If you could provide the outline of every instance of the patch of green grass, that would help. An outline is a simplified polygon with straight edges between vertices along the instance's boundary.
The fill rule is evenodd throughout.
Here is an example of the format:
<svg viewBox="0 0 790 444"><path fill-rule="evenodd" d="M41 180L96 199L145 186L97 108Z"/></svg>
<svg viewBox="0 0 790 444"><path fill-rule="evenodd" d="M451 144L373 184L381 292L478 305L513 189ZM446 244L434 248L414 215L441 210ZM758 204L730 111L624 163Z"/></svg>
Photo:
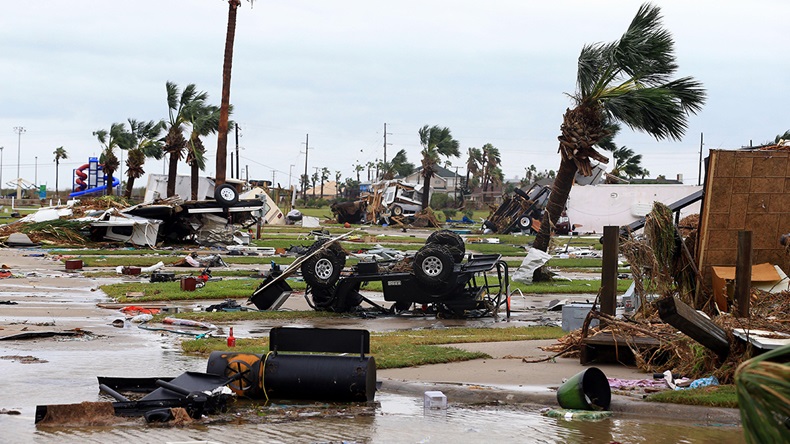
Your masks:
<svg viewBox="0 0 790 444"><path fill-rule="evenodd" d="M261 311L255 310L253 305L253 309L245 311L213 312L185 312L174 315L170 314L159 314L154 317L154 322L160 320L165 317L173 317L217 324L251 320L298 320L342 317L343 315L332 312L309 310L277 310L273 311L267 310Z"/></svg>
<svg viewBox="0 0 790 444"><path fill-rule="evenodd" d="M184 256L191 252L186 250L161 250L139 249L62 249L58 248L49 250L50 254L55 254L67 256L156 256L160 255L165 256Z"/></svg>
<svg viewBox="0 0 790 444"><path fill-rule="evenodd" d="M257 279L235 279L210 282L205 286L194 291L181 291L179 282L159 282L155 283L145 282L123 283L104 285L100 287L108 296L122 303L133 302L168 301L175 300L232 299L248 298L262 281ZM130 292L143 292L144 296L131 299L125 296Z"/></svg>
<svg viewBox="0 0 790 444"><path fill-rule="evenodd" d="M738 408L736 390L734 385L720 385L684 390L670 390L649 395L646 400L650 402L669 403L711 407Z"/></svg>
<svg viewBox="0 0 790 444"><path fill-rule="evenodd" d="M491 358L486 353L470 352L443 345L452 344L486 342L499 342L559 338L565 333L558 327L515 327L513 328L454 328L435 330L413 330L377 333L371 334L371 353L375 358L378 369L411 367L421 365ZM215 350L229 351L224 338L207 338L202 339L182 341L182 348L185 352L206 355ZM234 351L246 353L265 353L268 349L268 338L238 338Z"/></svg>

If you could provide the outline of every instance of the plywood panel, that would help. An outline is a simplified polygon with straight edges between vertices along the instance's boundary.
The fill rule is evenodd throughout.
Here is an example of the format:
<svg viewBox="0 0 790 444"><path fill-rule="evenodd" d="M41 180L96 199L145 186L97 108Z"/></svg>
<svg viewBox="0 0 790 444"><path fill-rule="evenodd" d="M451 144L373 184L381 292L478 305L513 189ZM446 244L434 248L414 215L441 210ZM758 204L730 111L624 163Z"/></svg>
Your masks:
<svg viewBox="0 0 790 444"><path fill-rule="evenodd" d="M781 266L786 273L790 272L786 255L778 240L781 234L790 232L790 151L737 151L711 150L709 168L705 189L706 194L701 210L698 251L698 264L706 283L710 286L710 266L735 266L737 250L737 232L743 229L752 230L753 263L767 262Z"/></svg>

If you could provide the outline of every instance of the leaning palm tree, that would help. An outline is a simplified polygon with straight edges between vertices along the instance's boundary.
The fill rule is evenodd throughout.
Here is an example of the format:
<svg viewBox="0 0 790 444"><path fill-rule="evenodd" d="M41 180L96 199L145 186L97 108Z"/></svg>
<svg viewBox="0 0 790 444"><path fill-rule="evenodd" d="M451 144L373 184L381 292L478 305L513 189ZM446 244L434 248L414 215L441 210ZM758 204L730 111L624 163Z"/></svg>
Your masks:
<svg viewBox="0 0 790 444"><path fill-rule="evenodd" d="M186 161L191 167L191 200L198 200L199 172L205 169L205 154L206 150L202 142L201 138L217 132L219 127L220 109L218 106L206 105L201 102L194 102L186 107L184 112L185 116L185 120L191 127L191 131L188 146Z"/></svg>
<svg viewBox="0 0 790 444"><path fill-rule="evenodd" d="M440 157L459 157L459 142L452 138L449 128L445 127L433 126L426 125L418 131L422 148L422 172L423 180L422 205L423 209L428 209L430 202L430 185L436 167L440 161Z"/></svg>
<svg viewBox="0 0 790 444"><path fill-rule="evenodd" d="M120 167L120 162L115 153L115 149L129 137L129 133L126 130L124 123L113 123L109 131L102 129L92 132L96 136L103 149L99 159L105 176L106 194L111 196L114 192L113 181L113 174Z"/></svg>
<svg viewBox="0 0 790 444"><path fill-rule="evenodd" d="M203 105L208 96L206 92L201 92L197 91L195 84L188 84L181 93L175 83L168 81L166 85L168 109L169 114L168 131L165 140L164 150L169 156L169 165L167 189L167 197L175 195L175 188L178 165L178 162L184 157L187 144L187 142L183 135L184 125L186 121L185 109L189 106Z"/></svg>
<svg viewBox="0 0 790 444"><path fill-rule="evenodd" d="M408 162L406 150L401 148L391 160L394 170L395 174L401 177L405 177L413 173L415 167L413 163Z"/></svg>
<svg viewBox="0 0 790 444"><path fill-rule="evenodd" d="M475 178L479 172L481 168L483 161L482 151L480 149L473 147L469 147L467 153L468 157L466 163L467 168L465 182L467 190L471 193L470 178Z"/></svg>
<svg viewBox="0 0 790 444"><path fill-rule="evenodd" d="M680 141L687 128L688 115L697 113L705 102L705 92L701 83L690 77L671 79L677 68L672 35L662 27L659 7L643 4L620 40L610 43L599 43L584 46L578 59L577 90L571 97L575 106L565 112L559 138L561 161L544 214L542 225L533 247L547 252L551 235L551 228L557 221L565 207L576 173L591 175L591 158L607 164L609 159L593 148L610 133L606 127L612 123L622 123L633 129L646 132L659 140L669 138Z"/></svg>
<svg viewBox="0 0 790 444"><path fill-rule="evenodd" d="M56 195L56 199L59 198L59 187L58 183L59 169L59 164L60 160L68 158L68 154L66 150L62 146L55 149L53 153L55 155L54 160L56 167L56 191L55 189Z"/></svg>
<svg viewBox="0 0 790 444"><path fill-rule="evenodd" d="M160 136L166 125L164 121L156 122L152 120L147 122L129 118L128 122L130 126L129 137L122 139L118 147L127 151L126 169L127 180L124 195L127 199L131 198L133 188L136 179L140 178L146 173L143 168L146 158L162 159L164 155L163 147L164 143Z"/></svg>

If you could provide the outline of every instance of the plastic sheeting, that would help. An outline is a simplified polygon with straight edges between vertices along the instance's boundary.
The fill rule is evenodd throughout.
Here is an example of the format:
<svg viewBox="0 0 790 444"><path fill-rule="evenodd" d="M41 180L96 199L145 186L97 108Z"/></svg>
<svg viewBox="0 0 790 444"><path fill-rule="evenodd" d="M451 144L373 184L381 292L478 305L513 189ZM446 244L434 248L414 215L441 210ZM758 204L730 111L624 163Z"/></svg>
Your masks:
<svg viewBox="0 0 790 444"><path fill-rule="evenodd" d="M546 252L533 248L531 248L519 267L513 274L511 279L515 281L528 284L532 283L534 271L549 261L552 256Z"/></svg>

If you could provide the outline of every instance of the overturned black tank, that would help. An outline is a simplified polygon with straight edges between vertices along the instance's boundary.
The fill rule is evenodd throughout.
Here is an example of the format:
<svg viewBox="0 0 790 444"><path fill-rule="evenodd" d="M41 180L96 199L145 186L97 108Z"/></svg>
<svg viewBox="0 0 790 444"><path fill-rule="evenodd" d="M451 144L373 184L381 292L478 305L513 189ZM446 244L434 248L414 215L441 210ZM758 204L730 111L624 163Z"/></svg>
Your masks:
<svg viewBox="0 0 790 444"><path fill-rule="evenodd" d="M290 294L291 289L283 278L298 267L307 285L308 302L317 310L344 312L357 310L363 302L387 312L406 312L416 304L424 311L460 317L474 317L497 313L502 305L507 305L507 291L509 283L508 267L499 254L466 255L464 240L451 230L441 230L431 234L424 245L414 256L398 261L363 261L349 269L345 269L346 253L335 239L322 239L317 241L284 272L277 271L265 279L250 298L250 303L263 310L277 309ZM384 300L393 303L390 307L384 307L363 296L360 291L363 283L381 282Z"/></svg>

